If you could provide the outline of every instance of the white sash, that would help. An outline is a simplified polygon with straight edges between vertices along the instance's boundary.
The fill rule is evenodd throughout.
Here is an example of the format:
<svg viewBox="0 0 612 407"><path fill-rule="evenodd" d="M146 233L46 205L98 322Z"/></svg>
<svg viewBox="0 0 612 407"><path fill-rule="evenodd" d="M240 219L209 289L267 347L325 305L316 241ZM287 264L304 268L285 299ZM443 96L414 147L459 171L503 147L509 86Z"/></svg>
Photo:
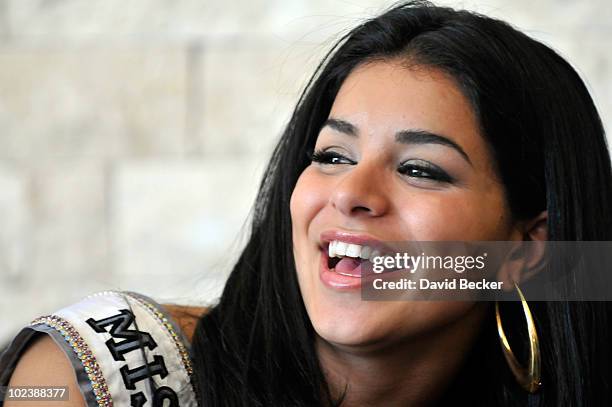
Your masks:
<svg viewBox="0 0 612 407"><path fill-rule="evenodd" d="M78 302L49 315L38 318L20 332L0 359L0 385L6 385L14 366L28 341L38 332L48 333L69 357L75 370L80 389L89 407L132 406L140 407L177 406L197 406L193 380L193 371L189 354L189 344L178 327L159 305L147 297L131 292L108 291L89 296Z"/></svg>

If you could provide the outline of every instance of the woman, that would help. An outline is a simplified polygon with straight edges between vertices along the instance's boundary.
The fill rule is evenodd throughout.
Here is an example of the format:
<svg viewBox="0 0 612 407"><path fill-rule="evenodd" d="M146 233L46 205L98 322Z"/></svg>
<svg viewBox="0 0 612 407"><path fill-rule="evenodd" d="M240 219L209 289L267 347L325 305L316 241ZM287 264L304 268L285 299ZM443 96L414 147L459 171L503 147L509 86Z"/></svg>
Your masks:
<svg viewBox="0 0 612 407"><path fill-rule="evenodd" d="M529 392L519 385L500 348L493 304L481 302L365 302L359 295L360 276L337 272L325 256L331 242L358 243L370 240L511 240L611 240L612 171L602 124L586 88L572 67L552 50L502 22L476 14L415 2L399 5L352 30L330 51L307 86L275 151L260 188L249 241L228 280L219 304L199 316L176 319L183 323L197 323L191 343L190 362L195 372L191 380L201 406L426 405L582 406L610 405L608 303L566 302L528 303L536 323L541 353L541 376ZM136 346L126 331L132 321L127 310L111 319L87 318L88 326L102 335L119 359L131 348L150 352L152 342L145 329L135 329ZM180 402L159 383L163 375L152 361L142 370L122 367L122 379L146 378L151 391L124 398L126 405L144 405L146 400ZM33 373L32 362L56 346L43 338L18 358L25 346L13 346L3 365L19 379ZM521 312L504 313L506 328L522 318ZM71 370L57 357L52 363ZM127 303L137 304L135 293ZM122 332L124 342L115 341Z"/></svg>

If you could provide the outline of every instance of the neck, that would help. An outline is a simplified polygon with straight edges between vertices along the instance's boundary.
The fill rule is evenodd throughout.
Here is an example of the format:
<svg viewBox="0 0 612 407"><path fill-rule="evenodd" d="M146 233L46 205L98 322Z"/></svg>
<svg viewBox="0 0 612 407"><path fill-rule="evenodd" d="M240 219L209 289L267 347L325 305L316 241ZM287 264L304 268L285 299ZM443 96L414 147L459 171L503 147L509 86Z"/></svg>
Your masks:
<svg viewBox="0 0 612 407"><path fill-rule="evenodd" d="M372 406L397 406L430 405L443 395L445 390L460 368L478 333L486 309L482 304L476 306L463 318L425 336L382 347L371 347L345 346L331 343L317 336L316 346L322 368L330 387L332 396L336 399L346 391L343 406L350 407L367 405Z"/></svg>

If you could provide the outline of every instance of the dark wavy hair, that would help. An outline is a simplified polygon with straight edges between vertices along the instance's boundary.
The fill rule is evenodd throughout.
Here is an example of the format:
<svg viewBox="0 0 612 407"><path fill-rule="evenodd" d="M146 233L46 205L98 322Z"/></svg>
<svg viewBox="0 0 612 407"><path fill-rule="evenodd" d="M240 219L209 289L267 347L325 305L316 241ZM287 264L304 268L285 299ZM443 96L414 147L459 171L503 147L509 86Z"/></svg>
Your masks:
<svg viewBox="0 0 612 407"><path fill-rule="evenodd" d="M199 398L202 406L301 406L340 405L342 400L333 400L314 347L314 332L299 291L293 255L289 200L299 175L310 163L309 156L342 82L359 65L370 61L402 58L413 64L438 69L450 75L471 103L485 139L493 153L514 218L526 219L548 209L548 240L612 240L612 179L610 158L600 117L584 84L574 69L556 52L504 22L472 12L441 7L422 1L399 4L358 26L342 37L325 57L309 81L271 157L254 206L249 239L228 280L218 304L198 321L191 352L196 368ZM527 394L517 385L503 359L491 314L457 378L446 391L441 402L489 406L584 406L610 405L609 305L605 302L557 302L531 303L541 340L544 386L535 394Z"/></svg>

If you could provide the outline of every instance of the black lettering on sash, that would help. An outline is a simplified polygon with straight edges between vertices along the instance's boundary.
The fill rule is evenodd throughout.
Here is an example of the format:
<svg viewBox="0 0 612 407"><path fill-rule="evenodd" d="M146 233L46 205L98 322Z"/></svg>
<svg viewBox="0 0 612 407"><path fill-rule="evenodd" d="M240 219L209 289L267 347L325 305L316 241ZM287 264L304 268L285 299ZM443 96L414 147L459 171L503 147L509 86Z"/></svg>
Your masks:
<svg viewBox="0 0 612 407"><path fill-rule="evenodd" d="M133 369L129 369L128 365L121 366L120 371L125 385L127 389L132 390L136 389L135 384L137 382L156 375L160 375L163 380L168 374L163 357L155 354L153 362L147 364Z"/></svg>
<svg viewBox="0 0 612 407"><path fill-rule="evenodd" d="M110 333L113 338L106 341L106 345L113 357L117 361L125 361L124 354L136 349L147 347L151 350L155 349L157 345L149 333L132 329L128 329L132 324L134 320L134 314L130 311L126 309L122 309L119 314L114 315L110 317L95 321L92 317L86 320L87 324L91 326L96 332L101 333L107 332L105 327L111 325ZM124 340L119 342L115 342L114 338L120 338Z"/></svg>
<svg viewBox="0 0 612 407"><path fill-rule="evenodd" d="M137 392L139 393L132 394L130 398L131 403L130 404L131 407L143 407L145 404L147 400L143 392Z"/></svg>
<svg viewBox="0 0 612 407"><path fill-rule="evenodd" d="M135 329L129 329L135 321L135 315L128 309L122 309L118 314L99 320L88 318L86 322L96 333L110 333L111 337L105 343L115 361L125 361L124 355L134 350L148 348L152 350L156 348L157 344L149 333ZM155 354L153 361L132 369L126 364L119 369L126 389L135 391L137 382L159 375L162 380L169 375L163 357ZM179 407L178 395L169 386L163 386L155 390L152 403L152 407L164 407L164 402L169 401L169 407ZM130 407L144 407L147 402L144 392L140 391L130 396ZM115 338L123 339L116 343ZM110 326L110 331L105 330Z"/></svg>
<svg viewBox="0 0 612 407"><path fill-rule="evenodd" d="M179 403L177 394L169 387L164 386L159 388L155 391L153 403L153 407L163 407L165 399L170 401L169 407L178 407Z"/></svg>
<svg viewBox="0 0 612 407"><path fill-rule="evenodd" d="M169 387L163 386L155 390L153 401L153 407L164 407L164 401L168 400L170 403L168 407L179 407L179 403L177 394ZM147 401L147 400L143 392L138 392L138 393L131 395L131 407L143 407Z"/></svg>

